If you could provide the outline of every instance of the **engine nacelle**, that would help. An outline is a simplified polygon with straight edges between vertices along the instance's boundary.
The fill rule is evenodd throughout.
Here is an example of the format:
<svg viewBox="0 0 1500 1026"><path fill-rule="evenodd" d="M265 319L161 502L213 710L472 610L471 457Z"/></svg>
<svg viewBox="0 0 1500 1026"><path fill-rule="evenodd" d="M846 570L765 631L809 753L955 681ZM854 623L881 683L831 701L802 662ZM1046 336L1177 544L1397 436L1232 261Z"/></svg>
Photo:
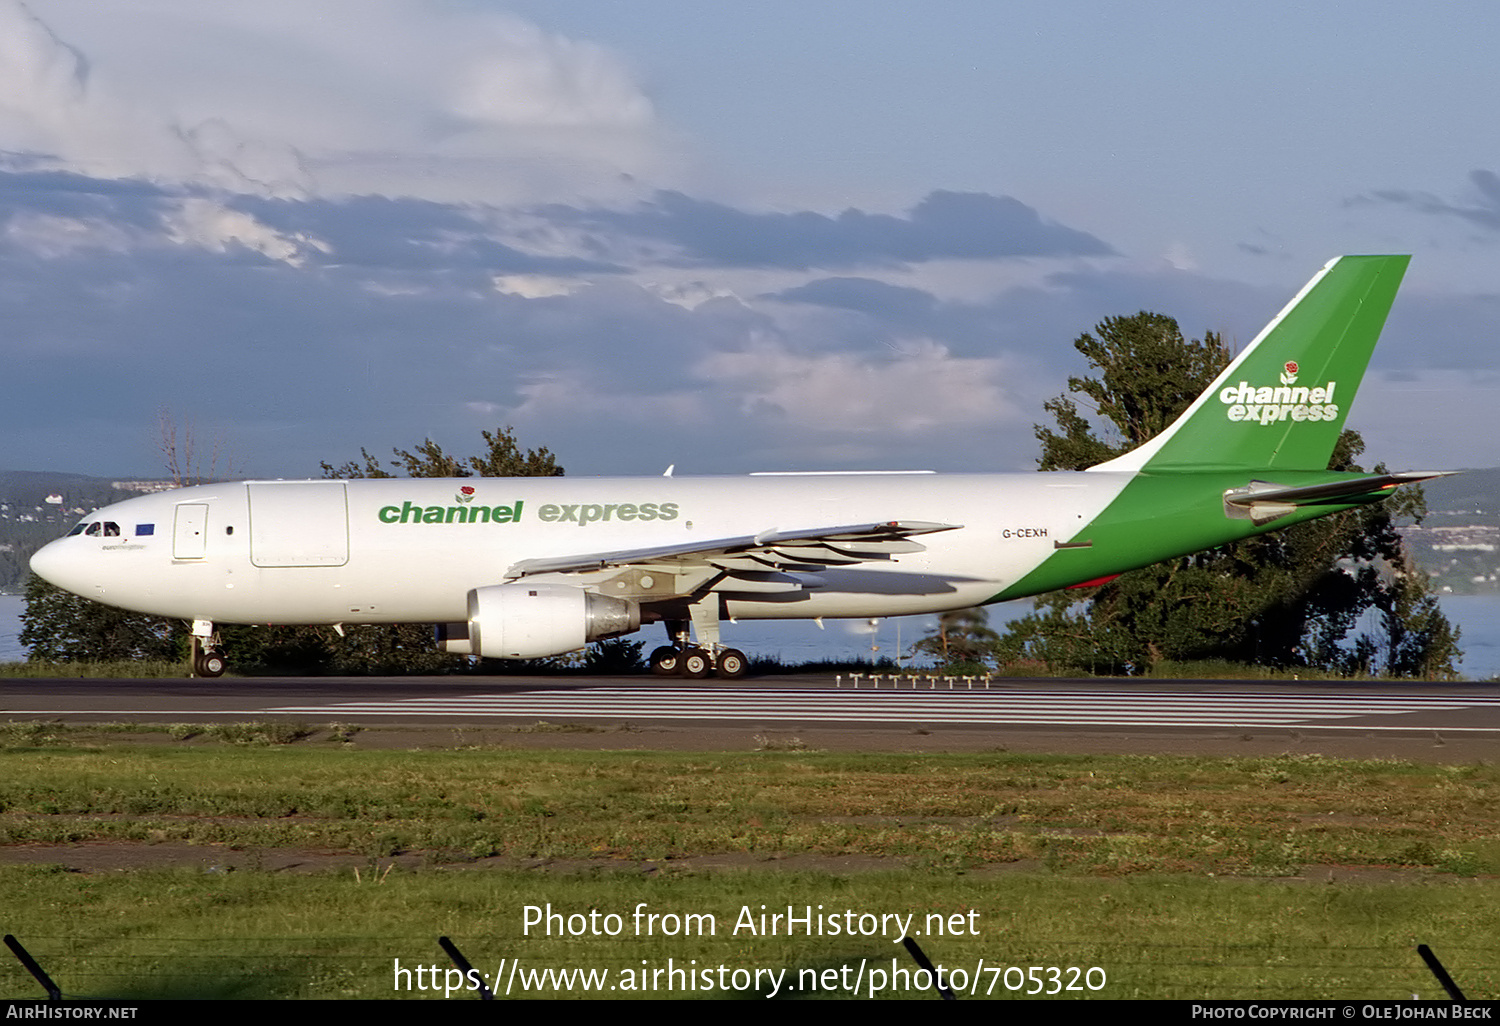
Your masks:
<svg viewBox="0 0 1500 1026"><path fill-rule="evenodd" d="M639 605L633 601L599 595L568 585L517 583L478 588L468 592L468 622L438 625L438 640L444 651L507 659L541 658L578 650L593 641L638 631L641 622Z"/></svg>

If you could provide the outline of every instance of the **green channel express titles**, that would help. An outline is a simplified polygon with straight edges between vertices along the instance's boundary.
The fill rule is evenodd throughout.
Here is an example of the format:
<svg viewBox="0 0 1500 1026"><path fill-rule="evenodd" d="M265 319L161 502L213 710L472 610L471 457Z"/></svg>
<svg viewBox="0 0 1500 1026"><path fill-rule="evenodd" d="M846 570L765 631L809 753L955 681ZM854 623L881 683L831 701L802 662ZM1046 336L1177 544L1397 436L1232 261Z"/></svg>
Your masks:
<svg viewBox="0 0 1500 1026"><path fill-rule="evenodd" d="M455 504L421 506L411 501L382 507L378 512L379 521L386 524L508 524L521 522L527 510L524 500L498 505L482 505L475 501L474 489L466 486L455 496ZM534 518L545 523L568 523L582 527L593 523L622 522L674 521L679 517L679 504L670 502L648 502L644 503L574 504L544 504L534 507Z"/></svg>

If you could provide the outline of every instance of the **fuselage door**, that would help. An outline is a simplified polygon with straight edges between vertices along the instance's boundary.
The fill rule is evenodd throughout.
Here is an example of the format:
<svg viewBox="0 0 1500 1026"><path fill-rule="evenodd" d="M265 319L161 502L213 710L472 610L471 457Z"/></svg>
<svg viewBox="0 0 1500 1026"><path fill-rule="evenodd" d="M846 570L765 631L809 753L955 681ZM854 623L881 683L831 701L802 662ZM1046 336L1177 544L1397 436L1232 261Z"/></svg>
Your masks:
<svg viewBox="0 0 1500 1026"><path fill-rule="evenodd" d="M301 482L258 482L247 485L249 493L251 563L258 567L296 567L341 566L348 562L349 536L346 490L343 481L305 481Z"/></svg>
<svg viewBox="0 0 1500 1026"><path fill-rule="evenodd" d="M203 559L206 554L206 525L208 506L204 504L183 503L176 506L173 551L173 559Z"/></svg>

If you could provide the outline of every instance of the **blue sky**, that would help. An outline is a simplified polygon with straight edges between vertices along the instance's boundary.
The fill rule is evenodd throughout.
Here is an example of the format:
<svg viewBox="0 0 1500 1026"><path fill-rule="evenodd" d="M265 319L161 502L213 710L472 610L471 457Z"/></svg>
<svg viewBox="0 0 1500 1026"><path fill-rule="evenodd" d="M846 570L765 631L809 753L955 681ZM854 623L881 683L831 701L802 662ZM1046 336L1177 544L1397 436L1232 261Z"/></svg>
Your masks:
<svg viewBox="0 0 1500 1026"><path fill-rule="evenodd" d="M573 474L914 467L1003 470L1033 467L1041 404L1083 369L1070 341L1105 316L1152 309L1245 343L1328 258L1343 252L1412 252L1415 260L1350 423L1365 434L1371 459L1411 468L1495 465L1500 165L1493 129L1500 9L1488 4L882 3L320 0L205 5L187 0L0 0L0 467L156 476L161 410L222 446L220 473L289 477L431 437L454 453L473 451L482 429L514 424L523 446L548 445Z"/></svg>

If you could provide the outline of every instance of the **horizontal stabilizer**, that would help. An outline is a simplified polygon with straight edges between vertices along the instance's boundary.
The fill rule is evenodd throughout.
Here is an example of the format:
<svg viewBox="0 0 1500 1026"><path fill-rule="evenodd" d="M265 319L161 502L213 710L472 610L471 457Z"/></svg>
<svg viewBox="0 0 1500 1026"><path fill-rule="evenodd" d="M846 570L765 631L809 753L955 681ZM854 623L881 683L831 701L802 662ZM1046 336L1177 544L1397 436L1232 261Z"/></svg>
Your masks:
<svg viewBox="0 0 1500 1026"><path fill-rule="evenodd" d="M1224 498L1226 516L1236 519L1250 519L1259 524L1269 522L1305 506L1353 504L1381 499L1399 486L1453 474L1457 471L1409 471L1347 478L1317 485L1301 486L1285 486L1263 481L1254 481L1246 487L1225 491Z"/></svg>

